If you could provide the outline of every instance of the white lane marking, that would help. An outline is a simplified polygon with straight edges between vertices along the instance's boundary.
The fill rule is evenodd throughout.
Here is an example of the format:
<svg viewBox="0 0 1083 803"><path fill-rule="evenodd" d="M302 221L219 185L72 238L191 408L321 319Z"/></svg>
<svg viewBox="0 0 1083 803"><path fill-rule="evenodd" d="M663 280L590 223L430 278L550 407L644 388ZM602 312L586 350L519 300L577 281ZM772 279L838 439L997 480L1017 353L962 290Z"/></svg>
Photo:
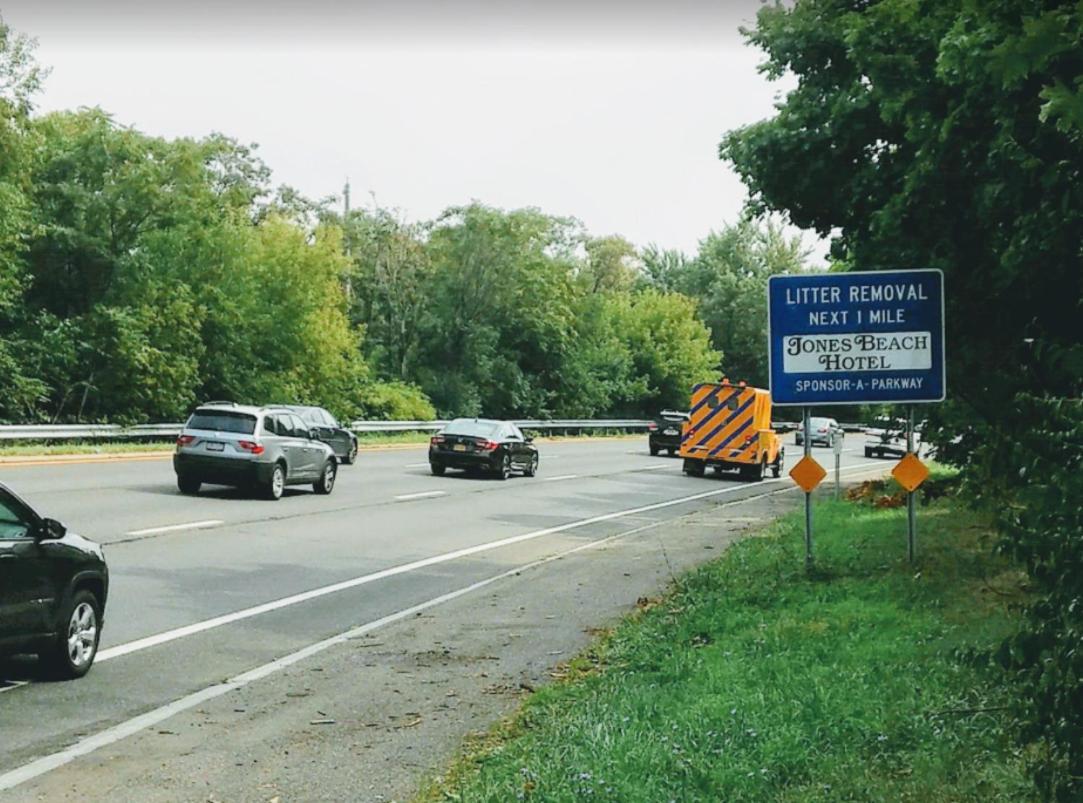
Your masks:
<svg viewBox="0 0 1083 803"><path fill-rule="evenodd" d="M429 491L427 492L422 492L395 496L394 499L400 501L404 501L442 496L446 495L447 491Z"/></svg>
<svg viewBox="0 0 1083 803"><path fill-rule="evenodd" d="M578 552L599 547L625 537L654 528L669 521L665 519L574 547L568 550L534 561L380 618L301 649L236 676L222 683L210 686L139 716L82 739L66 749L47 755L0 775L0 791L10 789L65 765L81 757L118 742L204 703L246 686L335 646L358 638L368 633L486 587L494 583ZM795 485L728 503L737 504L757 498L798 490ZM690 497L644 508L655 509L686 501ZM695 496L700 498L721 493L717 491ZM868 473L869 466L853 467Z"/></svg>
<svg viewBox="0 0 1083 803"><path fill-rule="evenodd" d="M129 531L126 534L130 536L138 536L193 529L198 529L218 526L224 523L222 520L206 520L201 521L162 526L144 529Z"/></svg>
<svg viewBox="0 0 1083 803"><path fill-rule="evenodd" d="M561 475L550 477L541 478L543 482L550 482L573 479L577 479L580 475L568 474L566 475Z"/></svg>
<svg viewBox="0 0 1083 803"><path fill-rule="evenodd" d="M425 462L421 463L408 464L403 467L408 469L425 468L431 467L429 462Z"/></svg>
<svg viewBox="0 0 1083 803"><path fill-rule="evenodd" d="M603 522L747 489L748 485L736 485L653 504L583 519L444 553L296 594L111 647L100 651L96 659L98 663L153 647L229 624L391 577L526 541ZM788 482L788 477L764 481L763 485Z"/></svg>
<svg viewBox="0 0 1083 803"><path fill-rule="evenodd" d="M675 467L680 464L675 463L671 464L657 464L650 466L641 468L633 469L635 471L651 471L658 470Z"/></svg>
<svg viewBox="0 0 1083 803"><path fill-rule="evenodd" d="M222 626L387 578L526 541L623 517L669 507L741 490L747 487L742 485L717 489L658 503L596 516L497 540L440 554L268 602L101 650L96 659L99 663ZM768 482L784 482L780 479Z"/></svg>
<svg viewBox="0 0 1083 803"><path fill-rule="evenodd" d="M21 680L19 681L0 681L0 693L6 692L26 685L30 682L26 680Z"/></svg>

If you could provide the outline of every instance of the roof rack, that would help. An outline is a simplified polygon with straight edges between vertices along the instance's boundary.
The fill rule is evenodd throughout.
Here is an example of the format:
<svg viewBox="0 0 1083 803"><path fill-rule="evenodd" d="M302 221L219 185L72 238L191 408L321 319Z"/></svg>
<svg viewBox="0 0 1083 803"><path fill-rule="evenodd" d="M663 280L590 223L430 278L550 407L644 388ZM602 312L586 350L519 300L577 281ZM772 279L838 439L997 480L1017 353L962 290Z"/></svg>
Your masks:
<svg viewBox="0 0 1083 803"><path fill-rule="evenodd" d="M211 400L202 402L201 405L227 405L236 407L237 403L233 401L223 400Z"/></svg>

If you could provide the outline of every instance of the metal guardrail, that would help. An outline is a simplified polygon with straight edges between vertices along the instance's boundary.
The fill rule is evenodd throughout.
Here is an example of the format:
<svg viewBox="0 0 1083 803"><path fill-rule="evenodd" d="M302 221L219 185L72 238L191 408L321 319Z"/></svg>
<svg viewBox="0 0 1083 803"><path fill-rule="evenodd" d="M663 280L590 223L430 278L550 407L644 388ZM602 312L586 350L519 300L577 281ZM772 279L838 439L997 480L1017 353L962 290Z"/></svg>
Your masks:
<svg viewBox="0 0 1083 803"><path fill-rule="evenodd" d="M96 424L72 425L0 425L0 441L130 440L174 439L180 432L183 425L179 423L128 426ZM565 420L515 420L520 429L552 433L575 433L589 431L621 430L636 432L646 431L651 421L636 419L618 419L604 420L569 419ZM433 421L354 421L349 427L356 433L434 432L448 424L446 420ZM797 429L797 423L773 421L772 426L782 434ZM866 428L857 424L841 424L846 432L861 432Z"/></svg>
<svg viewBox="0 0 1083 803"><path fill-rule="evenodd" d="M41 440L109 440L171 438L176 437L182 428L182 424L153 424L130 426L90 424L91 425L0 425L0 441Z"/></svg>

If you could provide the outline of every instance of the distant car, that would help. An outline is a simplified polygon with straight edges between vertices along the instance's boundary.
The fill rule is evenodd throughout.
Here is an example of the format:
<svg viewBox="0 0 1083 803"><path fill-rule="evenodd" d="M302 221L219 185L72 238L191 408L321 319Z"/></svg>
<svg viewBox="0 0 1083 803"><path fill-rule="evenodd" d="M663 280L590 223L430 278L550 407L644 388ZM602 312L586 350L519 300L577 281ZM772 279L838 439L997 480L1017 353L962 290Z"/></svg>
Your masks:
<svg viewBox="0 0 1083 803"><path fill-rule="evenodd" d="M682 426L689 418L689 413L680 411L663 410L655 419L648 424L648 441L650 454L654 456L664 449L671 456L675 455L681 444Z"/></svg>
<svg viewBox="0 0 1083 803"><path fill-rule="evenodd" d="M810 445L816 445L831 446L834 433L842 434L843 430L834 418L812 417L810 421ZM795 444L804 446L804 437L803 424L799 423L795 435Z"/></svg>
<svg viewBox="0 0 1083 803"><path fill-rule="evenodd" d="M278 500L288 485L311 484L317 494L331 494L337 475L337 460L331 447L319 440L316 430L307 426L296 414L285 408L244 406L226 402L211 402L198 407L189 418L177 440L173 463L180 492L195 495L204 483L249 488L260 491L267 499Z"/></svg>
<svg viewBox="0 0 1083 803"><path fill-rule="evenodd" d="M36 654L46 672L54 677L67 679L81 677L89 671L97 654L109 586L108 570L101 546L70 532L60 522L43 517L4 485L0 483L0 655Z"/></svg>
<svg viewBox="0 0 1083 803"><path fill-rule="evenodd" d="M538 449L533 445L533 438L524 436L515 423L497 420L460 418L450 422L430 439L429 460L432 473L440 477L449 468L486 471L506 481L514 470L521 472L525 476L534 477L539 467Z"/></svg>
<svg viewBox="0 0 1083 803"><path fill-rule="evenodd" d="M322 407L293 405L282 405L280 406L295 413L310 427L317 431L319 439L330 446L334 451L337 458L340 462L350 465L355 462L358 452L358 438L352 431L345 427L329 412Z"/></svg>
<svg viewBox="0 0 1083 803"><path fill-rule="evenodd" d="M864 453L866 458L903 457L907 453L906 421L893 421L882 419L878 419L875 426L866 429L865 436ZM920 430L915 430L914 439L914 446L915 452L921 454L924 448L922 443ZM929 450L925 449L926 455Z"/></svg>

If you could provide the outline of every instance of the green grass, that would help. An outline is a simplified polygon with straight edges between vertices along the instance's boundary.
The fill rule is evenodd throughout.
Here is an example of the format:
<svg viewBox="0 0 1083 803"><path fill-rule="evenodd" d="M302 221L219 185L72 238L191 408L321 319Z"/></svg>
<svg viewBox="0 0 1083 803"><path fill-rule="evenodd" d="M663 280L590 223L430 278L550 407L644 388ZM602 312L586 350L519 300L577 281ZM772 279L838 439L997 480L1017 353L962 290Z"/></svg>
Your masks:
<svg viewBox="0 0 1083 803"><path fill-rule="evenodd" d="M811 579L803 573L803 515L786 516L764 534L736 544L721 559L683 577L661 603L627 620L564 669L568 678L532 694L514 719L467 745L464 755L420 795L421 800L500 801L841 801L1017 801L1032 798L1020 757L1011 750L1004 707L1009 696L990 666L965 656L990 649L1017 624L1011 603L1020 601L1020 574L992 557L985 523L947 498L919 510L919 564L905 562L905 509L875 509L870 502L818 502L814 510L817 568Z"/></svg>
<svg viewBox="0 0 1083 803"><path fill-rule="evenodd" d="M17 456L28 456L115 454L146 452L171 451L175 446L173 439L166 442L70 442L48 443L0 443L0 457Z"/></svg>

